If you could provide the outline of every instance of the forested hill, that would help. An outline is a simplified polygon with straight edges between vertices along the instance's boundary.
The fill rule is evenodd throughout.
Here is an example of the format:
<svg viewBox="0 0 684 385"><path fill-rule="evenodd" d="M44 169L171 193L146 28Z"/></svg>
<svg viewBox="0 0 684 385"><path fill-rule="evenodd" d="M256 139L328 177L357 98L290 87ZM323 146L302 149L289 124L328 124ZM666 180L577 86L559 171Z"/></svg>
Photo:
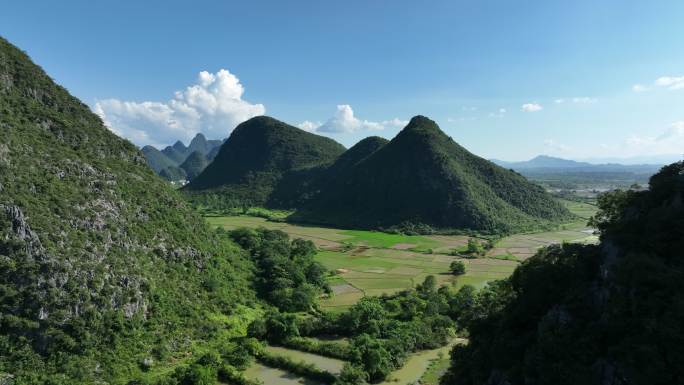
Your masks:
<svg viewBox="0 0 684 385"><path fill-rule="evenodd" d="M216 339L218 331L226 329L225 320L255 297L247 282L249 274L234 245L217 237L174 191L147 166L141 153L135 146L111 133L88 107L52 81L28 56L0 37L0 374L11 373L16 384L124 383L144 372L151 377L168 362L182 362L195 347Z"/></svg>
<svg viewBox="0 0 684 385"><path fill-rule="evenodd" d="M650 179L650 189L643 191L618 191L604 195L599 200L600 211L591 222L601 231L601 245L563 245L546 249L523 263L509 279L498 283L478 294L471 313L463 317L470 335L469 345L455 349L452 355L452 367L442 381L443 385L601 384L635 384L652 385L681 384L684 380L684 217L684 161L665 167Z"/></svg>
<svg viewBox="0 0 684 385"><path fill-rule="evenodd" d="M142 147L142 151L148 164L156 173L170 181L176 181L185 179L190 180L199 174L214 158L223 142L222 140L207 140L203 133L198 133L192 140L187 147L179 140L172 146L168 146L160 151L156 148L150 145Z"/></svg>
<svg viewBox="0 0 684 385"><path fill-rule="evenodd" d="M292 219L339 226L368 228L389 227L405 223L422 224L440 228L465 228L495 232L508 232L556 222L570 217L569 212L538 186L532 184L519 174L503 168L470 153L441 131L435 122L423 116L416 116L390 143L378 145L376 151L347 168L333 179L310 201L303 205Z"/></svg>
<svg viewBox="0 0 684 385"><path fill-rule="evenodd" d="M266 116L259 116L238 125L221 148L212 163L186 187L186 191L217 191L228 199L233 199L241 205L247 202L253 205L264 205L283 176L288 172L316 167L332 163L345 149L342 145L331 139L313 134Z"/></svg>

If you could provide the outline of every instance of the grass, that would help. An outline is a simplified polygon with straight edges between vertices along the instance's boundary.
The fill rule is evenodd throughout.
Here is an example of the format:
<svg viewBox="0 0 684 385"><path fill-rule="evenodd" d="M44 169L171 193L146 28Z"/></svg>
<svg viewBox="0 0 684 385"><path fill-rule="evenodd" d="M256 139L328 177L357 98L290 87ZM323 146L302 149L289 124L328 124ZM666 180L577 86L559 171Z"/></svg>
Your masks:
<svg viewBox="0 0 684 385"><path fill-rule="evenodd" d="M220 217L211 216L206 219L213 225L233 229L239 227L264 227L281 230L293 237L312 240L320 250L315 258L332 271L340 269L341 273L328 277L328 283L334 288L341 288L340 292L321 301L322 308L333 311L342 311L355 303L365 295L379 295L383 293L392 293L412 287L422 282L427 275L435 275L439 284L462 286L467 283L481 288L489 281L502 278L510 274L517 265L514 261L484 260L475 259L466 261L467 267L466 274L457 278L449 273L449 263L459 258L448 255L449 251L467 242L467 236L415 236L358 230L344 230L310 226L304 226L266 220L262 218L246 216ZM432 255L425 252L429 249L436 250Z"/></svg>
<svg viewBox="0 0 684 385"><path fill-rule="evenodd" d="M459 287L468 284L481 289L490 281L507 277L517 266L518 262L532 256L539 248L553 243L568 242L591 242L596 238L587 232L586 219L595 213L596 207L589 204L570 201L562 202L581 219L567 224L556 230L533 233L517 234L500 239L484 258L466 259L466 274L458 277L449 274L449 264L459 257L447 255L454 249L465 250L468 237L461 235L450 236L446 235L413 236L361 230L348 230L291 224L259 217L245 216L211 216L206 218L210 224L230 229L241 227L264 227L284 231L292 237L312 240L320 250L315 258L330 270L339 270L339 274L328 276L328 283L338 292L330 297L321 299L321 307L331 311L342 311L355 303L365 295L376 295L395 292L412 287L421 282L428 275L434 275L439 283Z"/></svg>
<svg viewBox="0 0 684 385"><path fill-rule="evenodd" d="M487 256L491 258L505 258L517 260L524 260L534 255L539 248L552 244L566 242L593 243L597 242L598 238L592 234L591 229L586 225L589 218L595 214L598 208L594 205L585 203L566 200L560 201L574 214L580 219L561 225L558 229L549 231L532 233L517 234L502 238L496 244L494 248L487 253Z"/></svg>
<svg viewBox="0 0 684 385"><path fill-rule="evenodd" d="M463 343L464 340L456 338L448 345L435 349L421 351L410 355L403 367L391 373L387 380L378 385L405 385L417 383L420 380L428 373L432 371L433 377L439 373L433 372L433 362L444 360L448 362L449 352L455 343Z"/></svg>
<svg viewBox="0 0 684 385"><path fill-rule="evenodd" d="M450 365L450 361L447 354L432 360L421 378L419 383L422 385L439 385L440 378L446 371Z"/></svg>
<svg viewBox="0 0 684 385"><path fill-rule="evenodd" d="M359 245L364 245L377 248L393 248L391 247L410 249L418 251L427 249L438 246L438 242L423 236L415 236L385 233L377 231L352 230L348 230L341 233L350 237L343 241Z"/></svg>
<svg viewBox="0 0 684 385"><path fill-rule="evenodd" d="M298 350L277 346L267 346L266 351L273 354L284 356L286 356L297 361L303 361L307 363L312 364L319 368L334 374L339 374L341 371L344 364L344 361L337 359L323 356Z"/></svg>
<svg viewBox="0 0 684 385"><path fill-rule="evenodd" d="M281 369L271 368L255 361L244 373L246 378L261 381L265 385L321 385L321 383L293 374Z"/></svg>

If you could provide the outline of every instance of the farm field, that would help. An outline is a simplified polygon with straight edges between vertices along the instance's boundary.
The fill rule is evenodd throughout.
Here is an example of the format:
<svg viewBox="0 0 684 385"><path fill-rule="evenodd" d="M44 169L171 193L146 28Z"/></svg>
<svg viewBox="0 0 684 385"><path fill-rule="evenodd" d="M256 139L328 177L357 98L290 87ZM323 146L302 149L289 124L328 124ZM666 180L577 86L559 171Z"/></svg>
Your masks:
<svg viewBox="0 0 684 385"><path fill-rule="evenodd" d="M464 259L448 254L451 250L464 248L468 241L468 235L436 235L414 236L359 230L349 230L300 225L271 221L263 218L246 216L211 216L206 218L210 224L231 230L240 227L262 227L284 231L292 237L310 240L320 249L315 259L337 274L328 278L334 295L321 301L321 307L333 311L342 311L355 303L365 295L378 295L400 291L422 282L427 275L435 275L439 284L452 284L458 287L468 284L480 288L490 281L507 277L521 261L533 255L540 248L551 244L564 242L595 242L597 238L586 225L586 221L596 211L595 206L571 201L563 201L571 211L580 217L577 221L566 224L557 230L551 231L513 235L499 239L485 257L474 259ZM458 258L466 264L466 274L456 277L449 273L449 264Z"/></svg>
<svg viewBox="0 0 684 385"><path fill-rule="evenodd" d="M245 377L250 380L256 380L260 381L265 385L325 385L325 384L302 377L281 369L268 367L259 363L255 362L244 372Z"/></svg>
<svg viewBox="0 0 684 385"><path fill-rule="evenodd" d="M386 380L379 385L403 385L412 384L422 379L438 378L444 368L444 363L448 361L449 352L455 344L466 343L466 339L456 338L450 343L440 348L416 352L409 356L403 367L391 373ZM255 362L244 372L247 379L263 381L264 385L297 384L314 385L319 383L293 374L281 369L273 368ZM270 353L289 357L298 361L302 361L338 375L344 363L343 361L287 348L269 346L265 349Z"/></svg>
<svg viewBox="0 0 684 385"><path fill-rule="evenodd" d="M427 275L435 275L439 284L454 284L459 287L467 283L481 288L489 281L507 277L515 268L518 262L485 258L479 259L462 259L466 265L466 274L457 278L449 273L449 264L459 258L445 254L451 250L467 244L468 236L410 236L358 230L344 230L296 225L279 222L272 222L262 218L238 216L235 217L207 217L208 221L213 225L231 229L242 227L263 227L282 230L292 237L312 240L320 250L316 259L329 269L338 273L329 280L334 295L321 301L321 306L326 309L342 311L355 303L365 295L379 295L385 293L392 293L414 286L423 281Z"/></svg>
<svg viewBox="0 0 684 385"><path fill-rule="evenodd" d="M449 352L454 345L460 343L465 343L466 339L456 338L448 345L435 349L422 351L412 354L407 360L403 367L391 373L387 379L379 384L382 385L405 385L414 384L421 380L428 370L432 362L437 361L448 361Z"/></svg>
<svg viewBox="0 0 684 385"><path fill-rule="evenodd" d="M537 249L548 245L566 242L594 243L598 242L598 237L593 234L593 230L586 225L589 218L595 214L598 208L595 205L565 200L560 201L574 214L580 218L576 221L562 225L560 229L552 231L520 234L516 234L503 238L496 243L494 248L487 253L487 256L492 257L504 255L512 256L517 260L524 260L534 255Z"/></svg>
<svg viewBox="0 0 684 385"><path fill-rule="evenodd" d="M286 356L297 361L303 361L314 365L319 368L336 375L340 373L344 364L344 361L319 355L288 348L276 346L267 346L266 351L273 354L284 356Z"/></svg>

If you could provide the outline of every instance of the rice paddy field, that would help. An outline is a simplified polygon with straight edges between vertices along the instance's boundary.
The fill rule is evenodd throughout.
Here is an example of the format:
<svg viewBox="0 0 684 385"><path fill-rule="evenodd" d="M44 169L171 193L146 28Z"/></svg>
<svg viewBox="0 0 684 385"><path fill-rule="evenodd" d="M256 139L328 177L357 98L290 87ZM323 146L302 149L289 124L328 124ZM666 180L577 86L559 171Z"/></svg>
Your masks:
<svg viewBox="0 0 684 385"><path fill-rule="evenodd" d="M439 283L460 286L467 284L480 288L490 281L507 277L521 261L533 255L540 248L554 243L567 242L596 242L596 237L586 225L587 220L595 211L595 207L584 203L563 201L571 211L578 216L578 220L564 225L553 231L513 235L503 238L483 257L475 259L462 259L448 254L454 250L463 249L469 240L467 235L435 235L417 236L385 233L376 231L348 230L292 224L248 216L212 216L207 218L210 224L230 229L241 227L262 227L281 230L293 237L311 240L318 248L317 260L336 274L328 279L334 294L320 302L324 310L341 311L356 303L362 296L396 292L411 287L423 281L427 275L434 275ZM466 275L455 277L449 273L449 264L458 258L466 264Z"/></svg>
<svg viewBox="0 0 684 385"><path fill-rule="evenodd" d="M321 300L321 306L328 311L342 311L355 303L364 296L391 293L412 287L423 281L427 275L434 275L440 284L446 284L458 287L468 284L481 288L491 281L508 277L521 261L533 255L540 248L554 243L567 242L594 242L598 239L586 225L587 219L597 211L594 206L582 203L564 201L568 208L578 216L577 220L552 231L512 235L501 239L482 257L474 259L463 259L449 254L454 250L462 250L467 244L469 237L460 235L443 235L411 236L359 230L348 230L291 224L248 216L212 216L207 218L210 224L230 230L241 227L262 227L284 231L292 237L310 240L319 248L315 258L335 274L328 278L334 295ZM449 351L453 344L467 342L456 338L448 347L414 353L402 368L392 373L383 384L403 385L417 383L436 385L449 364ZM262 381L265 385L294 384L314 385L318 383L282 370L255 363L245 372L246 378ZM267 347L270 353L286 356L309 363L333 373L339 373L343 365L343 361L282 347ZM449 273L449 263L458 259L466 263L466 274L456 277Z"/></svg>
<svg viewBox="0 0 684 385"><path fill-rule="evenodd" d="M260 381L265 385L327 385L320 382L315 381L302 377L281 369L268 367L259 363L253 363L245 372L244 374L247 379L252 380Z"/></svg>

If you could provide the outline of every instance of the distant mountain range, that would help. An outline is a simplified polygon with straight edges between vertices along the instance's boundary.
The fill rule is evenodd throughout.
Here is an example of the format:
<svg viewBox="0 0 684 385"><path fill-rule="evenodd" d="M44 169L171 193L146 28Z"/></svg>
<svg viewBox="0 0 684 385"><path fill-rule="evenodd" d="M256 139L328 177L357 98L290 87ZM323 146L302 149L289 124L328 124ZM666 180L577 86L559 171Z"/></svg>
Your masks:
<svg viewBox="0 0 684 385"><path fill-rule="evenodd" d="M200 174L216 155L223 141L221 140L207 140L203 134L198 133L192 140L187 147L179 140L173 145L160 150L152 146L143 146L142 151L148 164L157 174L169 180L173 181L185 179L190 180Z"/></svg>
<svg viewBox="0 0 684 385"><path fill-rule="evenodd" d="M544 155L540 155L530 160L518 162L510 162L494 159L490 160L503 167L515 170L522 173L549 172L617 172L640 173L648 173L655 174L664 164L630 164L630 165L614 163L610 163L596 164L565 159Z"/></svg>
<svg viewBox="0 0 684 385"><path fill-rule="evenodd" d="M485 231L505 232L529 228L569 218L571 214L540 187L529 182L520 175L470 153L442 132L434 121L422 116L417 116L391 141L375 137L367 138L348 150L331 139L313 134L268 117L257 117L240 124L222 146L213 162L184 189L194 201L206 207L219 204L233 207L257 205L273 208L298 209L290 220L347 227L368 228L386 228L405 225L426 225L439 228L466 228Z"/></svg>

